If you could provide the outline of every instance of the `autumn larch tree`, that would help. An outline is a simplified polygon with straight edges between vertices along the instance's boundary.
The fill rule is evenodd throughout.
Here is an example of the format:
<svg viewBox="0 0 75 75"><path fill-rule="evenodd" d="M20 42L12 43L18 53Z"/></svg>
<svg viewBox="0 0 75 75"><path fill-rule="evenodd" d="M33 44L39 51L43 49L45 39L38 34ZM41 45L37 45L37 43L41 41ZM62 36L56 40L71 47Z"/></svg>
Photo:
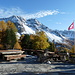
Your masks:
<svg viewBox="0 0 75 75"><path fill-rule="evenodd" d="M17 41L14 46L14 49L20 49L21 51L22 48L18 41Z"/></svg>
<svg viewBox="0 0 75 75"><path fill-rule="evenodd" d="M12 28L13 31L16 32L18 31L14 23L10 21L8 21L7 24L8 28Z"/></svg>
<svg viewBox="0 0 75 75"><path fill-rule="evenodd" d="M33 42L33 49L41 49L41 50L45 49L49 47L49 44L47 40L48 40L48 39L43 31L39 32L37 32L36 35L32 36L34 37Z"/></svg>

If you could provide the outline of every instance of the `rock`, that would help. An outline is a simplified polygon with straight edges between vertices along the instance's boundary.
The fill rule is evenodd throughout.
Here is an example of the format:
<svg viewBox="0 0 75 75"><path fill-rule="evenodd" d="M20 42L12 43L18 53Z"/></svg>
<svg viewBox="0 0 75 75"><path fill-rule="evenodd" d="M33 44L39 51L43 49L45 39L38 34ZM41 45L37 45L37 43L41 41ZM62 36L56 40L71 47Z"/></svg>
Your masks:
<svg viewBox="0 0 75 75"><path fill-rule="evenodd" d="M51 62L49 61L46 62L49 64L51 64Z"/></svg>

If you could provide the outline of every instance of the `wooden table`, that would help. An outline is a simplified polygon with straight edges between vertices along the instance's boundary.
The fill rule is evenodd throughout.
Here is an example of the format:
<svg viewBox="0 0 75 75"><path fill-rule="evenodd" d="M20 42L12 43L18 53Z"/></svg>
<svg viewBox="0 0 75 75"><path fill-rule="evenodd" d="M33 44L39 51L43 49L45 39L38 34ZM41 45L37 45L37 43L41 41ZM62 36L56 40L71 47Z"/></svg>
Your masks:
<svg viewBox="0 0 75 75"><path fill-rule="evenodd" d="M19 59L23 58L27 55L22 54L24 53L24 51L18 50L0 50L0 57L2 60L6 60Z"/></svg>

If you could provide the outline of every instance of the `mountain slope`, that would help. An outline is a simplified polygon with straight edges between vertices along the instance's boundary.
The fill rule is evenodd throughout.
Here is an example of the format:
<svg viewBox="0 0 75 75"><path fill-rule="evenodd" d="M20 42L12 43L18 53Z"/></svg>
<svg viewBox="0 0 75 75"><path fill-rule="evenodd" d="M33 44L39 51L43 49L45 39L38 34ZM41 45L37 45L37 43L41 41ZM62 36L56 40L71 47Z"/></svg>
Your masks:
<svg viewBox="0 0 75 75"><path fill-rule="evenodd" d="M10 16L12 17L4 18L0 18L0 21L3 20L6 22L10 20L11 22L12 20L13 24L14 22L18 30L19 34L35 34L36 31L44 31L50 41L53 41L54 39L55 42L68 44L69 42L64 41L66 40L71 41L68 39L73 39L74 38L73 34L73 30L72 32L70 31L62 31L52 30L47 27L39 22L38 20L34 19L30 19L26 20L23 18L19 16Z"/></svg>

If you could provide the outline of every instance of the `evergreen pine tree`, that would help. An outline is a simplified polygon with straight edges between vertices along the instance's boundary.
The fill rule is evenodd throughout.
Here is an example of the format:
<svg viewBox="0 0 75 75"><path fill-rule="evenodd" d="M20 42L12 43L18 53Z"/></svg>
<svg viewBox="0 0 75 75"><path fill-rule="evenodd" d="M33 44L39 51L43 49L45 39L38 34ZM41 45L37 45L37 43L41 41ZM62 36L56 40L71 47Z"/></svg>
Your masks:
<svg viewBox="0 0 75 75"><path fill-rule="evenodd" d="M16 42L17 41L16 36L14 32L10 27L9 29L7 29L5 33L6 33L5 37L4 38L4 43L6 46L6 48L11 48L11 50L14 46L14 45Z"/></svg>
<svg viewBox="0 0 75 75"><path fill-rule="evenodd" d="M53 42L49 42L50 45L48 49L50 50L48 51L54 52L55 50L55 46Z"/></svg>
<svg viewBox="0 0 75 75"><path fill-rule="evenodd" d="M29 49L30 47L30 35L26 34L24 34L26 35L22 38L21 43L22 48L24 48Z"/></svg>

